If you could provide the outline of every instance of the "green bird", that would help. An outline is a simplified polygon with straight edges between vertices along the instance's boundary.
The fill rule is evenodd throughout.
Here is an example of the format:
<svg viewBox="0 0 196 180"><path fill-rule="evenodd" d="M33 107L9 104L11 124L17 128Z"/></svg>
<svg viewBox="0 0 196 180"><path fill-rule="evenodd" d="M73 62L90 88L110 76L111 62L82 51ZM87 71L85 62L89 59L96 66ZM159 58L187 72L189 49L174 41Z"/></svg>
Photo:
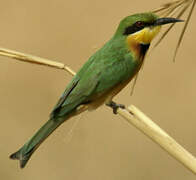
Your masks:
<svg viewBox="0 0 196 180"><path fill-rule="evenodd" d="M183 21L175 18L160 18L156 15L150 12L147 13L135 14L124 18L120 23L114 35L105 45L89 58L89 59L76 74L68 85L51 113L48 121L39 129L35 135L16 152L9 157L12 159L18 159L20 162L20 167L23 168L26 164L31 156L44 140L59 126L65 121L78 114L87 110L93 110L103 104L105 104L113 108L113 112L116 113L119 107L124 108L123 105L117 104L112 100L114 96L122 90L133 78L138 72L143 64L145 55L153 39L159 32L162 25L172 23L180 22Z"/></svg>

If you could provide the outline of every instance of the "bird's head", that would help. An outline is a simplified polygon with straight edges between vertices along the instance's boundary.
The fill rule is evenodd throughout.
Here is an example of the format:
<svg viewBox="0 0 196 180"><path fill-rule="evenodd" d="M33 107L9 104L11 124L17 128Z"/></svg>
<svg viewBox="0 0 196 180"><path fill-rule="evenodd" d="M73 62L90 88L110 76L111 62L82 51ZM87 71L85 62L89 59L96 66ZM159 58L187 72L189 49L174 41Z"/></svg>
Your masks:
<svg viewBox="0 0 196 180"><path fill-rule="evenodd" d="M115 36L123 36L127 37L127 40L132 42L132 41L138 44L141 44L145 45L146 44L150 44L154 37L159 33L161 26L166 24L179 22L183 21L175 18L160 18L156 15L152 13L142 13L140 14L136 14L129 16L125 18L121 21L117 30L115 34Z"/></svg>

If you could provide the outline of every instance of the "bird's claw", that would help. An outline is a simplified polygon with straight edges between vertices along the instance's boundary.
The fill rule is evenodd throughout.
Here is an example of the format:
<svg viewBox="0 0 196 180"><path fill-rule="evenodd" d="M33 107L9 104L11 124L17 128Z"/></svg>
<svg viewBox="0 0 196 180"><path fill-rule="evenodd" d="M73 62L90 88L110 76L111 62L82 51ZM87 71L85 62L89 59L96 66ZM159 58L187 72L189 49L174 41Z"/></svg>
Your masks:
<svg viewBox="0 0 196 180"><path fill-rule="evenodd" d="M113 109L113 113L116 114L117 114L117 112L118 108L125 109L125 106L122 104L118 104L112 101L110 103L106 104L108 106L112 108Z"/></svg>

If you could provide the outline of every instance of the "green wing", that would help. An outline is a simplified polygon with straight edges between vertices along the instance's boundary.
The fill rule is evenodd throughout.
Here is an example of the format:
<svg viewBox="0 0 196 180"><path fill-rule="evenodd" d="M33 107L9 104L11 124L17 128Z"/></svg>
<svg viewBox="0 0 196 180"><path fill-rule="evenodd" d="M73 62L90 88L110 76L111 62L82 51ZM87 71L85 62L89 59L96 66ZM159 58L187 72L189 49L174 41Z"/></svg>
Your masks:
<svg viewBox="0 0 196 180"><path fill-rule="evenodd" d="M104 47L95 53L84 65L81 69L76 75L67 87L51 114L51 117L57 117L64 116L76 109L79 105L84 104L91 100L94 95L106 92L112 88L116 85L126 80L135 74L136 68L138 64L133 60L131 55L124 46L120 45L118 40L118 43L112 42L107 43Z"/></svg>
<svg viewBox="0 0 196 180"><path fill-rule="evenodd" d="M75 76L72 80L68 85L58 102L54 108L50 116L52 118L64 116L73 111L77 107L81 104L82 104L89 100L88 99L89 95L92 94L93 91L96 87L98 83L99 78L98 77L99 73L98 71L94 71L89 74L91 75L85 75L88 74L90 65L91 65L92 61L90 58L87 62Z"/></svg>

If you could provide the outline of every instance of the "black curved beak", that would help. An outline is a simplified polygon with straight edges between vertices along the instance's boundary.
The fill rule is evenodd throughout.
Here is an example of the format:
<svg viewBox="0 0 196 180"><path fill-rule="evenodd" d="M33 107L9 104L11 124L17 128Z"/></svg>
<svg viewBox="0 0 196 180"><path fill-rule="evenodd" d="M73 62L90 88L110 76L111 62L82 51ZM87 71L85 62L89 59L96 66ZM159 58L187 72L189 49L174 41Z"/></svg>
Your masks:
<svg viewBox="0 0 196 180"><path fill-rule="evenodd" d="M172 23L180 22L184 22L184 20L182 20L175 18L161 18L157 19L154 23L154 26L158 26L167 24Z"/></svg>

